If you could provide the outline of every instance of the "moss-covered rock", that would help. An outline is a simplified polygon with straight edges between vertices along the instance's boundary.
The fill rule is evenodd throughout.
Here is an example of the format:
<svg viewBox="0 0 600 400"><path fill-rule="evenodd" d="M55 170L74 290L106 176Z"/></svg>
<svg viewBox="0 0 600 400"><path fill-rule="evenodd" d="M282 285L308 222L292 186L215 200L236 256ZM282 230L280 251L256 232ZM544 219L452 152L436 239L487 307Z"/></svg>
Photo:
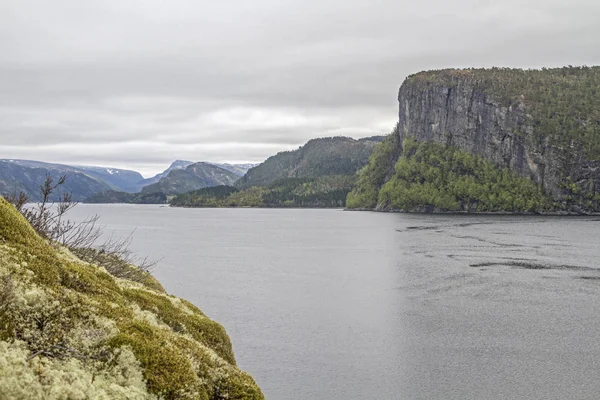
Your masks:
<svg viewBox="0 0 600 400"><path fill-rule="evenodd" d="M251 377L237 368L229 339L222 326L206 317L199 309L188 302L166 294L159 285L141 283L113 277L103 269L63 253L38 236L13 206L0 197L0 399L85 399L89 398L172 399L264 399L262 393Z"/></svg>

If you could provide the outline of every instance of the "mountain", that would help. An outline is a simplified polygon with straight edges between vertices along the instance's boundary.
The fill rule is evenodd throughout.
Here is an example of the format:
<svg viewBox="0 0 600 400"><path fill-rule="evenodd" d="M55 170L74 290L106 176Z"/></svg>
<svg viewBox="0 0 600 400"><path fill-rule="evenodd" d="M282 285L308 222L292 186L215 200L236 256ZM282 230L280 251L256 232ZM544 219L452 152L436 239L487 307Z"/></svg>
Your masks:
<svg viewBox="0 0 600 400"><path fill-rule="evenodd" d="M31 164L14 162L0 160L0 195L14 195L20 192L26 193L31 201L36 201L40 200L40 191L39 186L43 184L48 174L54 178L54 182L57 182L61 176L66 176L66 181L61 187L62 193L68 192L72 194L73 201L81 201L94 194L112 189L107 183L91 177L87 174L71 168L56 168L30 167L24 165L35 165ZM57 193L50 199L54 201L59 200L60 193Z"/></svg>
<svg viewBox="0 0 600 400"><path fill-rule="evenodd" d="M68 249L42 239L15 208L0 196L0 326L0 399L233 399L262 400L264 396L252 377L237 367L230 339L223 326L210 319L194 304L166 293L158 281L143 271L136 271L123 260L120 264L121 274L112 273L97 264L103 261L115 265L114 256L87 249L94 262L83 261Z"/></svg>
<svg viewBox="0 0 600 400"><path fill-rule="evenodd" d="M150 178L143 179L138 182L139 188L138 192L142 188L149 185L159 182L163 178L167 176L172 170L183 169L194 163L190 161L180 160L176 160L164 171Z"/></svg>
<svg viewBox="0 0 600 400"><path fill-rule="evenodd" d="M224 185L231 185L239 179L237 175L227 170L205 162L199 162L190 165L183 169L173 169L164 177L159 180L159 182L146 186L142 190L143 194L162 192L168 196L191 191L206 187Z"/></svg>
<svg viewBox="0 0 600 400"><path fill-rule="evenodd" d="M282 152L269 158L261 164L249 170L235 185L240 188L246 188L254 186L269 186L280 180L288 178L316 178L331 175L353 175L368 162L369 157L375 145L381 141L383 137L374 137L357 140L346 137L330 137L311 140L297 150Z"/></svg>
<svg viewBox="0 0 600 400"><path fill-rule="evenodd" d="M64 174L67 178L62 188L63 192L71 193L74 201L83 201L97 203L142 203L157 202L164 203L164 193L160 196L147 196L153 191L160 191L172 185L184 185L181 187L197 189L201 187L232 183L244 174L254 164L215 164L205 163L207 170L203 172L197 169L189 174L176 174L160 185L145 190L143 195L138 193L145 187L157 183L162 179L167 177L171 171L184 170L194 163L190 161L176 160L164 171L151 178L144 179L142 175L135 171L113 168L90 166L77 166L28 160L0 159L0 195L12 195L22 191L27 194L32 201L39 201L39 187L44 181L47 175L53 176L55 183ZM169 194L179 189L173 187L169 189ZM58 192L52 200L58 200ZM190 185L185 186L184 182Z"/></svg>
<svg viewBox="0 0 600 400"><path fill-rule="evenodd" d="M397 128L374 153L367 167L361 171L357 188L348 197L348 207L417 210L570 212L583 213L600 211L600 67L566 67L539 70L501 69L477 69L428 71L409 76L399 90L399 120Z"/></svg>
<svg viewBox="0 0 600 400"><path fill-rule="evenodd" d="M114 189L132 193L139 191L139 181L144 178L139 172L135 171L112 168L108 168L89 166L77 166L76 168L96 179L104 182Z"/></svg>
<svg viewBox="0 0 600 400"><path fill-rule="evenodd" d="M188 207L301 207L308 208L345 207L346 198L356 181L356 172L367 163L374 147L385 138L378 136L357 140L345 137L324 138L311 140L297 150L279 153L271 157L261 164L252 168L236 183L235 188L226 186L201 189L179 195L171 201L171 206Z"/></svg>
<svg viewBox="0 0 600 400"><path fill-rule="evenodd" d="M146 186L159 182L163 178L167 176L171 171L180 169L184 169L191 165L195 163L191 161L180 160L176 160L164 171L150 178L144 179L138 183L140 189ZM206 164L211 164L231 172L238 176L238 177L242 177L248 170L257 164L230 164L208 163Z"/></svg>
<svg viewBox="0 0 600 400"><path fill-rule="evenodd" d="M235 174L239 177L241 177L245 175L248 171L250 169L258 165L259 164L229 164L209 163L229 171Z"/></svg>
<svg viewBox="0 0 600 400"><path fill-rule="evenodd" d="M142 187L137 184L143 179L142 175L135 171L113 168L90 166L76 166L27 160L14 160L4 159L0 162L12 163L24 167L32 169L41 169L52 172L58 175L73 174L83 174L101 183L105 183L110 189L128 192L137 192Z"/></svg>

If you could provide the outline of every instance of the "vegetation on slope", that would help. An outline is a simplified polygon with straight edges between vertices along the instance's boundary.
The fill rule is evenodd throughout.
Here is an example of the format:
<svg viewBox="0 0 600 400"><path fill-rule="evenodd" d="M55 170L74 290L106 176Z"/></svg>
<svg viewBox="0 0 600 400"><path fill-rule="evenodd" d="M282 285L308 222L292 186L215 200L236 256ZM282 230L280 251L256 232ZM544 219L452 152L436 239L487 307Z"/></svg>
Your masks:
<svg viewBox="0 0 600 400"><path fill-rule="evenodd" d="M224 186L202 189L175 197L171 202L171 206L188 207L298 207L311 208L344 207L346 197L355 182L355 178L351 176L330 175L314 179L300 178L289 178L278 181L267 187L253 187L241 190L234 187Z"/></svg>
<svg viewBox="0 0 600 400"><path fill-rule="evenodd" d="M427 210L481 212L524 211L539 212L556 210L559 206L546 196L540 187L527 178L522 177L506 168L499 168L483 158L461 150L431 142L417 142L407 138L403 144L403 153L394 166L395 172L377 193L376 203L380 209L414 210L423 211ZM380 169L374 168L377 152L373 157L373 166L361 170L360 184L348 197L348 208L373 208L373 190L381 181ZM379 152L379 156L386 153Z"/></svg>
<svg viewBox="0 0 600 400"><path fill-rule="evenodd" d="M399 143L398 126L394 131L383 140L380 144L376 146L371 156L367 165L359 171L356 185L347 197L346 206L350 208L374 208L377 206L379 190L383 184L387 181L393 172L393 167L401 152L401 147Z"/></svg>
<svg viewBox="0 0 600 400"><path fill-rule="evenodd" d="M345 137L334 137L311 140L296 151L283 152L269 158L262 164L249 170L247 174L236 183L236 188L228 186L202 189L179 195L171 201L171 205L185 207L304 207L309 208L344 207L347 195L356 182L356 172L367 163L370 154L383 137L373 137L357 140Z"/></svg>
<svg viewBox="0 0 600 400"><path fill-rule="evenodd" d="M238 181L235 186L242 189L254 186L267 187L286 178L301 178L312 179L330 175L353 175L368 162L369 157L375 145L383 139L382 137L374 137L357 140L345 137L332 137L311 140L295 151L282 152L269 158L263 163L249 170L247 174Z"/></svg>
<svg viewBox="0 0 600 400"><path fill-rule="evenodd" d="M441 84L451 87L466 79L472 82L494 100L507 107L521 103L525 105L538 140L550 139L550 144L566 149L570 148L581 149L591 161L600 159L600 67L564 67L551 69L529 70L502 68L428 71L409 76L408 80Z"/></svg>
<svg viewBox="0 0 600 400"><path fill-rule="evenodd" d="M546 159L557 172L555 196L552 200L526 177L519 177L511 172L474 155L432 143L416 144L407 140L408 149L403 149L398 141L411 136L411 132L395 132L376 149L367 166L360 171L357 187L348 195L347 206L351 208L393 208L411 210L492 211L532 211L541 212L552 211L587 212L600 210L600 195L597 190L596 165L600 158L600 67L567 67L554 69L526 70L502 68L426 71L408 77L405 84L417 92L425 91L429 87L458 88L460 93L485 93L487 101L499 107L517 107L525 111L526 123L513 127L517 134L525 135L542 157L550 146L558 159Z"/></svg>
<svg viewBox="0 0 600 400"><path fill-rule="evenodd" d="M101 268L82 261L66 250L39 237L14 206L0 197L0 394L9 399L117 398L140 399L262 399L263 395L250 376L237 369L229 339L222 326L210 320L191 303L166 294L154 286L113 277Z"/></svg>
<svg viewBox="0 0 600 400"><path fill-rule="evenodd" d="M129 193L110 190L95 194L87 198L82 202L87 203L115 203L138 204L163 204L167 202L167 195L161 192L149 193Z"/></svg>

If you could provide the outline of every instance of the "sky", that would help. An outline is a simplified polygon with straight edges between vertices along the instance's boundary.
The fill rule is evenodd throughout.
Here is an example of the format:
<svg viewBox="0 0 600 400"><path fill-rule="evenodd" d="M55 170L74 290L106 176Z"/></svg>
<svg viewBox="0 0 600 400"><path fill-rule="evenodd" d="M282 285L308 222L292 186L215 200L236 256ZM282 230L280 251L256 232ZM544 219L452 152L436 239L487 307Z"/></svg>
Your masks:
<svg viewBox="0 0 600 400"><path fill-rule="evenodd" d="M396 123L398 89L408 74L428 69L502 66L527 68L600 64L600 0L454 0L224 0L218 1L184 0L0 0L0 157L136 169L146 176L162 171L175 159L221 162L260 162L280 151L295 149L312 138L342 135L356 138L389 133Z"/></svg>

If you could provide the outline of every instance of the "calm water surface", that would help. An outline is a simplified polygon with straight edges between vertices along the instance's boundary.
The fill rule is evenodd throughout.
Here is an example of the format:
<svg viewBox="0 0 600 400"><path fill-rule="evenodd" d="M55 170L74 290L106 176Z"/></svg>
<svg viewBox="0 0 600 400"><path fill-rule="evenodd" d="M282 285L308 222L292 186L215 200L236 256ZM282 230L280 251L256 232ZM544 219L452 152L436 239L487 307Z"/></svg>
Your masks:
<svg viewBox="0 0 600 400"><path fill-rule="evenodd" d="M595 399L600 398L600 221L596 218L445 216L365 213L330 210L184 209L150 206L112 205L80 205L70 213L75 219L98 213L107 231L126 236L135 228L132 248L140 254L163 259L154 273L170 293L189 299L225 327L231 337L239 366L253 375L270 400L346 399Z"/></svg>

